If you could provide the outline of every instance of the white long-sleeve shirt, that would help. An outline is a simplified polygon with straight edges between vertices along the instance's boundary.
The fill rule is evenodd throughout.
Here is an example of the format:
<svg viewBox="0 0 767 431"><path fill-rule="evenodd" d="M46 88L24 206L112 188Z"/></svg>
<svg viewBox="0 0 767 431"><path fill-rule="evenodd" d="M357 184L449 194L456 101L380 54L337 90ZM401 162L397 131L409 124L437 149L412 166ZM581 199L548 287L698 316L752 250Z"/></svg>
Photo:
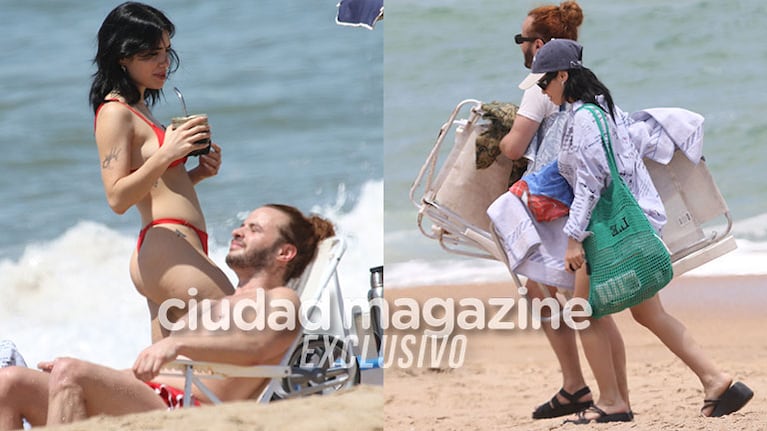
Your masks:
<svg viewBox="0 0 767 431"><path fill-rule="evenodd" d="M603 191L611 181L609 165L603 148L600 130L592 114L586 109L577 110L584 104L577 100L568 110L569 117L559 158L559 166L560 172L573 189L574 197L570 210L569 218L563 229L566 235L581 242L590 234L587 230L591 215ZM616 121L607 113L605 114L619 173L638 202L653 227L659 234L666 221L664 206L645 166L638 148L630 140L628 130L629 116L615 106ZM600 97L599 103L605 105ZM602 108L607 111L606 106Z"/></svg>

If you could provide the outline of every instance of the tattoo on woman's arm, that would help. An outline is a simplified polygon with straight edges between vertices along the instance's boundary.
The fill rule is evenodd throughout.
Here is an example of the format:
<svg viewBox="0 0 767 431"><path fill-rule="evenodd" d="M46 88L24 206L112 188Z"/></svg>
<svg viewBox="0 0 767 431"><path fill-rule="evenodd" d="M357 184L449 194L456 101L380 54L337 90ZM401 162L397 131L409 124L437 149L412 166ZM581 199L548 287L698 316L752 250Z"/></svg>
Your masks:
<svg viewBox="0 0 767 431"><path fill-rule="evenodd" d="M107 169L111 167L111 163L113 160L117 161L120 150L118 147L113 147L104 159L102 163L102 168Z"/></svg>

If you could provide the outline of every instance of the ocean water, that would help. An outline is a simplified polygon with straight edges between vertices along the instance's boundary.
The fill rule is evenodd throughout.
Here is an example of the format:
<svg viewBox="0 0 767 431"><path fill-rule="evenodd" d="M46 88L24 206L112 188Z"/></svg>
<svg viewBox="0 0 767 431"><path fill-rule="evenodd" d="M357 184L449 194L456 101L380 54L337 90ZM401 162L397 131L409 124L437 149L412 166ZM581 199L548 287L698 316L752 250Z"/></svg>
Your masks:
<svg viewBox="0 0 767 431"><path fill-rule="evenodd" d="M350 245L340 265L341 286L351 295L364 295L369 285L369 268L383 264L383 80L383 22L374 31L335 25L336 1L273 0L212 2L199 0L158 0L151 3L166 12L178 29L172 43L181 58L181 67L166 84L165 99L153 109L157 117L167 122L182 109L171 87L183 90L189 110L209 114L214 141L222 146L224 162L219 175L197 186L211 237L211 255L222 267L231 231L248 211L267 202L284 202L331 218ZM118 367L130 367L137 353L149 343L148 316L143 299L135 292L128 274L128 262L141 223L135 208L119 217L106 206L93 134L93 116L87 100L98 28L109 11L121 1L85 2L66 0L44 0L31 2L0 1L1 50L0 75L0 173L0 337L14 340L30 364L61 355L71 355Z"/></svg>
<svg viewBox="0 0 767 431"><path fill-rule="evenodd" d="M767 159L767 125L761 75L767 64L767 52L765 48L767 4L758 0L737 0L726 2L704 0L621 2L602 0L582 0L585 18L578 36L584 48L584 61L610 89L617 104L627 112L654 107L684 107L706 117L704 149L709 168L733 214L738 250L693 271L694 275L766 273L764 262L767 257L767 176L764 169ZM528 11L543 2L529 1L394 0L387 2L384 57L385 107L385 254L388 287L475 281L509 280L506 270L499 262L465 258L447 253L417 230L416 209L408 198L409 189L435 142L439 129L457 104L465 99L519 103L522 92L516 86L527 74L520 49L512 41Z"/></svg>

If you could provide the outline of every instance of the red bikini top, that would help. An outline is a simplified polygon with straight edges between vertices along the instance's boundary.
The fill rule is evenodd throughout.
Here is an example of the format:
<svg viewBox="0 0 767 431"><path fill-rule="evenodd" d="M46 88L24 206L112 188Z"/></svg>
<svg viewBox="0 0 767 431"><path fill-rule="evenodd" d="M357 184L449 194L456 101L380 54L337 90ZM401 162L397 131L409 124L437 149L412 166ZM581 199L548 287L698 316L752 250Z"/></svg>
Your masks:
<svg viewBox="0 0 767 431"><path fill-rule="evenodd" d="M127 108L150 126L154 132L158 140L160 148L163 144L165 135L165 130L152 122L136 109L125 103L117 99L105 99L105 101L97 108L95 116L98 117L98 113L105 104L109 102L117 102L127 107ZM183 158L176 160L169 165L169 167L174 167L183 164L187 161L187 157L183 157ZM95 131L96 120L94 118L94 129Z"/></svg>

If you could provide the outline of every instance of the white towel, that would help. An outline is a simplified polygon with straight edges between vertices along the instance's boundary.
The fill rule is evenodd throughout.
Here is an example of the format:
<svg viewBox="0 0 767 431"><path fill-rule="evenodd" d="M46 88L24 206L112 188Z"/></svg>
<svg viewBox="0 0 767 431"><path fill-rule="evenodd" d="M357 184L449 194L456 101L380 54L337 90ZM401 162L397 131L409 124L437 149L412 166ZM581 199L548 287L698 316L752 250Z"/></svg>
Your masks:
<svg viewBox="0 0 767 431"><path fill-rule="evenodd" d="M702 156L703 128L704 117L694 112L680 108L651 108L632 113L630 119L629 131L631 139L638 147L643 157L665 165L669 163L676 148L680 149L692 163L697 164Z"/></svg>
<svg viewBox="0 0 767 431"><path fill-rule="evenodd" d="M12 341L8 340L0 340L0 368L11 366L27 367L24 359L18 351L17 347Z"/></svg>
<svg viewBox="0 0 767 431"><path fill-rule="evenodd" d="M493 223L497 235L508 259L510 270L542 284L564 289L572 290L574 285L573 274L564 270L564 256L567 245L567 238L562 231L568 217L562 217L551 222L536 222L523 202L516 196L510 193L504 193L487 209L487 213Z"/></svg>
<svg viewBox="0 0 767 431"><path fill-rule="evenodd" d="M509 261L510 270L515 270L519 263L531 253L534 248L540 245L541 240L524 205L517 196L508 192L503 194L488 207L487 213L491 220Z"/></svg>

